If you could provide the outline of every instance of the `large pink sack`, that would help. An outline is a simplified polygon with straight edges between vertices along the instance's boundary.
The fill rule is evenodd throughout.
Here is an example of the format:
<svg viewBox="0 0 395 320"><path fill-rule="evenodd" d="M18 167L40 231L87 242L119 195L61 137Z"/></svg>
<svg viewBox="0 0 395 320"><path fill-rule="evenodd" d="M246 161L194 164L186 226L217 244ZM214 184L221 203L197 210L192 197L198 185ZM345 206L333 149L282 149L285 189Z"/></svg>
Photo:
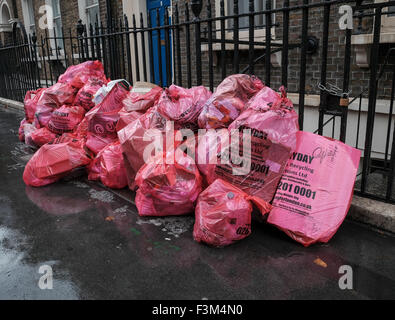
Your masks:
<svg viewBox="0 0 395 320"><path fill-rule="evenodd" d="M93 78L102 80L106 82L107 80L104 71L104 67L100 61L96 60L97 61L87 61L83 63L76 65L70 66L66 71L66 72L59 77L58 83L67 83L78 89L82 88L89 80L89 79Z"/></svg>
<svg viewBox="0 0 395 320"><path fill-rule="evenodd" d="M189 128L197 132L198 126L197 121L204 105L211 96L211 92L203 86L194 87L189 89L186 89L172 84L168 89L165 89L160 98L158 104L158 111L170 120L174 121L177 129L185 128Z"/></svg>
<svg viewBox="0 0 395 320"><path fill-rule="evenodd" d="M141 88L133 89L131 90L123 101L123 109L127 112L137 111L140 112L144 112L155 105L159 99L162 92L162 88L157 86L153 86L149 91L145 92L141 92Z"/></svg>
<svg viewBox="0 0 395 320"><path fill-rule="evenodd" d="M164 137L165 133L167 119L162 116L157 110L157 107L153 107L144 114L129 124L118 132L118 137L122 147L126 170L127 172L128 184L130 189L134 190L136 186L135 183L135 177L137 172L144 164L144 152L147 146L153 143L152 141L160 137ZM157 129L151 132L149 129ZM147 139L143 139L145 135ZM164 142L166 140L162 138Z"/></svg>
<svg viewBox="0 0 395 320"><path fill-rule="evenodd" d="M89 180L100 180L106 187L117 189L121 189L127 186L127 180L125 168L123 159L122 154L122 150L119 141L110 144L100 151L96 157L91 163L88 167L89 176L88 177Z"/></svg>
<svg viewBox="0 0 395 320"><path fill-rule="evenodd" d="M93 98L96 93L102 86L106 84L106 83L107 82L100 79L92 78L88 80L88 81L78 92L75 99L73 104L79 106L83 107L86 111L88 111L94 107L95 103L93 102Z"/></svg>
<svg viewBox="0 0 395 320"><path fill-rule="evenodd" d="M52 113L54 109L59 108L64 105L71 105L73 102L78 91L79 90L67 83L56 83L56 84L43 91L37 103L35 116L34 123L37 128L41 127L46 126L51 118Z"/></svg>
<svg viewBox="0 0 395 320"><path fill-rule="evenodd" d="M192 213L194 210L195 201L202 190L201 177L193 159L188 156L181 157L173 164L169 164L174 158L174 153L160 154L153 158L138 171L136 178L136 182L139 188L136 194L136 205L140 216L159 216L182 215Z"/></svg>
<svg viewBox="0 0 395 320"><path fill-rule="evenodd" d="M278 227L293 239L307 246L317 242L328 242L336 232L345 218L351 203L354 185L358 168L361 152L339 141L320 136L307 132L299 132L297 136L297 147L288 163L287 168L279 184L273 203L273 208L269 215L268 222Z"/></svg>
<svg viewBox="0 0 395 320"><path fill-rule="evenodd" d="M107 145L117 140L117 133L116 128L119 118L119 112L122 107L122 102L125 98L128 92L129 87L127 83L119 82L114 86L101 103L89 111L86 115L89 124L88 127L89 132L88 132L86 145L90 150L96 154Z"/></svg>
<svg viewBox="0 0 395 320"><path fill-rule="evenodd" d="M195 215L195 222L193 234L195 240L199 242L203 242L210 245L220 247L231 244L248 236L251 232L251 213L253 208L250 200L255 200L239 189L224 180L217 179L206 189L200 194L196 204ZM265 203L264 208L260 210L269 211L271 207L269 203Z"/></svg>
<svg viewBox="0 0 395 320"><path fill-rule="evenodd" d="M52 132L60 135L69 132L73 132L78 125L83 119L85 115L85 109L80 106L68 106L66 105L54 110L51 115L51 117L46 127Z"/></svg>
<svg viewBox="0 0 395 320"><path fill-rule="evenodd" d="M228 181L250 195L258 197L267 202L271 202L288 160L296 146L296 134L299 130L298 123L298 117L292 106L290 100L277 94L277 101L268 101L266 95L258 95L252 100L256 106L260 105L264 108L249 108L240 115L229 127L229 139L224 128L220 133L221 139L230 146L230 154L235 158L242 153L246 158L244 166L246 173L235 174L235 170L241 166L233 163L222 163L220 157L220 150L211 150L217 146L208 139L215 133L208 132L199 143L198 150L198 161L199 167L209 184L218 178ZM251 150L249 150L243 132L249 129L251 133ZM238 129L239 139L232 143L230 139L230 134L234 129ZM248 157L250 153L250 163L248 167ZM211 164L204 164L209 160Z"/></svg>
<svg viewBox="0 0 395 320"><path fill-rule="evenodd" d="M25 118L27 122L32 123L34 119L35 111L36 113L37 104L41 96L45 89L44 88L40 88L40 89L33 91L27 91L26 96L25 94L24 104Z"/></svg>
<svg viewBox="0 0 395 320"><path fill-rule="evenodd" d="M256 77L243 74L236 74L230 76L223 80L221 84L217 88L215 92L212 96L206 103L198 119L199 127L207 129L224 128L228 127L234 119L238 117L240 113L244 110L247 103L256 93L264 87L264 84Z"/></svg>

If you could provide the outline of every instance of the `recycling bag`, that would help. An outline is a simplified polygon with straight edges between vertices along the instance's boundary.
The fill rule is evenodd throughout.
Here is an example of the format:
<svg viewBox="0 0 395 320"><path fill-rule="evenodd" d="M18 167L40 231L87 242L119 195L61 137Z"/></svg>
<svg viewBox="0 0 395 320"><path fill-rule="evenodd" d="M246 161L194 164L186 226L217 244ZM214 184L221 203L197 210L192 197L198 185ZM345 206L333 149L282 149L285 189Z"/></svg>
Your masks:
<svg viewBox="0 0 395 320"><path fill-rule="evenodd" d="M317 242L328 242L336 232L345 218L351 203L353 192L361 151L336 140L324 137L307 132L298 132L296 148L288 162L285 170L276 192L273 202L273 208L269 215L268 222L282 230L293 239L307 246Z"/></svg>

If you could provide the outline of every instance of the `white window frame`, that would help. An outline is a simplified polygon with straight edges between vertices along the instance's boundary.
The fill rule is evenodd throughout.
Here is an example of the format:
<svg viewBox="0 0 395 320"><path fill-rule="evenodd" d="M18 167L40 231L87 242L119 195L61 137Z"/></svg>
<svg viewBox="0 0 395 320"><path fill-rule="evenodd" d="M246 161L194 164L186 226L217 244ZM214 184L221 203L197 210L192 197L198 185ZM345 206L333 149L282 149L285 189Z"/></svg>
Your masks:
<svg viewBox="0 0 395 320"><path fill-rule="evenodd" d="M61 28L63 24L61 14L61 10L59 10L59 16L55 16L55 10L53 10L53 29L48 29L48 33L49 37L53 38L55 34L54 29L56 28L55 24L56 26L55 20L59 18L60 22ZM56 51L55 44L55 39L50 39L49 43L52 50L52 55L50 56L50 60L55 60L57 59L55 49ZM59 60L64 59L64 42L63 44L58 51L58 58ZM50 0L45 0L45 4L52 7L54 1ZM61 40L57 38L56 42L56 43L59 47L59 44ZM56 38L63 36L60 34L56 34ZM60 6L60 0L59 1L59 8Z"/></svg>
<svg viewBox="0 0 395 320"><path fill-rule="evenodd" d="M88 10L94 8L94 7L98 7L99 9L99 24L100 22L100 1L97 2L99 3L89 6L87 6L86 0L78 0L79 17L84 25L86 25L88 29L89 22L90 23L91 23L88 18L88 13L87 15ZM94 22L92 24L94 27ZM89 34L89 29L87 31Z"/></svg>
<svg viewBox="0 0 395 320"><path fill-rule="evenodd" d="M31 35L35 32L36 32L35 15L33 3L33 0L22 0L22 11L24 22L25 28L27 29L27 33Z"/></svg>
<svg viewBox="0 0 395 320"><path fill-rule="evenodd" d="M261 29L254 29L254 37L255 41L264 41L266 37L266 32L265 28ZM239 33L239 40L245 41L249 41L249 30L240 30ZM220 0L215 0L215 13L216 17L221 17L221 13ZM233 5L230 9L228 6L228 1L224 1L225 16L233 15ZM234 39L233 31L225 31L225 39L230 40ZM275 26L271 27L271 32L272 40L276 39L275 38ZM219 30L221 29L221 21L216 21L216 29ZM229 50L233 50L234 46L233 44L227 44L226 47ZM272 9L276 9L276 1L272 0ZM240 45L239 48L242 49L247 49L249 45ZM217 31L217 38L220 39L221 37L221 31ZM271 23L275 24L275 13ZM225 28L227 28L227 23L229 20L228 18L225 22Z"/></svg>
<svg viewBox="0 0 395 320"><path fill-rule="evenodd" d="M389 16L385 14L381 16L381 33L395 33L395 13L393 16ZM375 0L376 3L389 2L389 0ZM383 12L389 11L391 7L387 7L383 9ZM395 6L393 9L395 10Z"/></svg>

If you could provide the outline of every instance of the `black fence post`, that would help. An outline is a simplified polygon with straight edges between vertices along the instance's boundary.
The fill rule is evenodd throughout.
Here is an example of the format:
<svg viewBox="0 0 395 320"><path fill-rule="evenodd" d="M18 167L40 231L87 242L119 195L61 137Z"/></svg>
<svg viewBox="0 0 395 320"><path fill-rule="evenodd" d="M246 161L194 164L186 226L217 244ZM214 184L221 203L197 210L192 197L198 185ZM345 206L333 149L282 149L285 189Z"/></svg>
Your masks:
<svg viewBox="0 0 395 320"><path fill-rule="evenodd" d="M361 185L361 192L365 194L367 179L370 169L370 162L372 146L375 113L376 109L377 83L377 73L379 44L381 27L381 15L382 7L375 8L374 31L373 42L371 50L370 63L369 97L368 111L367 120L365 141L365 145L363 157L363 165Z"/></svg>
<svg viewBox="0 0 395 320"><path fill-rule="evenodd" d="M198 86L202 84L202 78L201 45L200 23L200 21L199 17L202 9L202 4L200 0L191 0L191 8L194 15L195 33L195 39L196 61L196 74L197 84Z"/></svg>

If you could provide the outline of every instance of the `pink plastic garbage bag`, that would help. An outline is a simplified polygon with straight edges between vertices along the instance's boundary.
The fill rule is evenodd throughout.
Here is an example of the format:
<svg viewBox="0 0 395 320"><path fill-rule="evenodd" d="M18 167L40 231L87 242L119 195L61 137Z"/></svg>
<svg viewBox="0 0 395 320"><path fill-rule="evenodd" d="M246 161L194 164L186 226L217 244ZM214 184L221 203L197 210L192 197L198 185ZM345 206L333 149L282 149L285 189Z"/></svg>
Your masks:
<svg viewBox="0 0 395 320"><path fill-rule="evenodd" d="M172 84L168 89L165 89L158 102L158 111L166 117L176 123L176 128L190 128L193 130L198 130L197 120L201 112L204 105L211 96L211 92L203 86L194 87L189 89L186 89Z"/></svg>
<svg viewBox="0 0 395 320"><path fill-rule="evenodd" d="M195 213L195 222L193 234L195 240L199 242L203 242L210 245L220 247L228 245L245 238L251 234L251 213L253 208L248 195L244 192L227 182L220 179L217 179L206 189L199 195L196 206ZM267 202L263 210L269 211L271 207Z"/></svg>
<svg viewBox="0 0 395 320"><path fill-rule="evenodd" d="M138 172L136 178L136 182L139 188L136 195L136 205L140 216L159 216L182 215L192 213L194 209L195 202L199 194L202 190L201 179L198 169L192 158L185 156L179 158L179 161L174 161L174 164L167 164L170 158L174 159L174 155L171 151L165 154L160 154L156 157L152 158L150 162L144 165Z"/></svg>
<svg viewBox="0 0 395 320"><path fill-rule="evenodd" d="M55 109L59 108L64 105L71 105L73 102L78 91L78 90L69 84L65 83L57 83L44 91L41 96L37 104L34 123L37 128L41 127L46 126L51 118L52 113Z"/></svg>
<svg viewBox="0 0 395 320"><path fill-rule="evenodd" d="M107 82L104 71L104 67L100 61L96 60L97 61L87 61L83 63L76 65L70 66L63 75L60 76L58 82L61 83L67 83L78 89L82 88L91 78L99 79Z"/></svg>
<svg viewBox="0 0 395 320"><path fill-rule="evenodd" d="M28 123L26 119L24 118L20 123L20 125L18 131L18 135L19 141L24 142L25 142L25 136L24 129L24 125Z"/></svg>
<svg viewBox="0 0 395 320"><path fill-rule="evenodd" d="M166 119L158 112L156 107L152 107L147 112L118 132L118 137L121 144L125 161L125 165L127 173L128 183L130 189L134 190L136 186L135 183L136 172L145 164L144 159L144 152L148 145L152 144L153 140L164 135L166 124ZM151 133L148 129L157 129L157 131ZM145 135L147 139L143 139Z"/></svg>
<svg viewBox="0 0 395 320"><path fill-rule="evenodd" d="M215 92L212 96L206 103L198 119L199 127L207 129L212 128L225 128L229 126L233 120L237 118L247 103L264 85L258 78L242 74L236 74L228 77L218 86Z"/></svg>
<svg viewBox="0 0 395 320"><path fill-rule="evenodd" d="M123 101L123 107L126 112L138 111L139 112L144 112L155 105L157 103L162 92L162 88L151 84L146 84L146 87L144 87L144 83L140 83L139 87L138 82L129 93Z"/></svg>
<svg viewBox="0 0 395 320"><path fill-rule="evenodd" d="M86 146L96 154L107 145L117 140L117 133L116 128L119 117L119 112L122 107L122 102L128 93L129 85L123 82L117 83L105 97L101 103L89 111L86 115L89 124L88 129L89 130L87 138Z"/></svg>
<svg viewBox="0 0 395 320"><path fill-rule="evenodd" d="M361 153L362 152L339 141L306 132L298 132L297 137L297 146L290 159L279 185L273 201L273 208L269 215L268 223L275 225L293 239L307 246L317 242L328 242L336 232L345 218L350 206Z"/></svg>
<svg viewBox="0 0 395 320"><path fill-rule="evenodd" d="M38 147L40 147L47 143L53 142L57 137L57 135L45 127L37 129L31 133L31 139L34 144Z"/></svg>
<svg viewBox="0 0 395 320"><path fill-rule="evenodd" d="M69 139L68 141L61 143L45 144L36 152L26 165L23 175L23 179L26 185L38 187L43 186L56 182L70 173L76 168L83 167L89 164L91 160L87 155L83 148L83 144L79 141L75 139Z"/></svg>
<svg viewBox="0 0 395 320"><path fill-rule="evenodd" d="M25 96L24 103L25 118L27 122L32 123L34 119L35 111L36 113L37 104L41 96L45 89L44 88L40 88L40 89L33 91L28 91Z"/></svg>
<svg viewBox="0 0 395 320"><path fill-rule="evenodd" d="M117 141L108 145L98 153L96 157L89 166L88 169L89 174L88 177L89 180L99 180L106 186L110 188L119 189L123 188L127 186L127 181L125 168L123 159L122 154L122 150L119 141Z"/></svg>
<svg viewBox="0 0 395 320"><path fill-rule="evenodd" d="M85 113L84 107L76 106L69 106L66 105L54 110L51 115L50 119L47 126L50 131L56 134L62 134L68 132L73 132L79 123L83 120Z"/></svg>
<svg viewBox="0 0 395 320"><path fill-rule="evenodd" d="M219 149L220 144L211 143L208 138L214 134L208 131L199 145L198 157L208 157L204 161L198 160L199 167L206 178L209 184L218 178L228 181L248 194L262 199L267 202L271 202L275 193L279 181L283 173L288 160L296 146L296 134L299 130L298 123L298 116L292 107L292 103L285 97L278 96L277 101L271 103L269 109L257 110L250 108L243 112L229 127L228 139L223 128L220 136L229 146L228 150ZM246 139L248 130L250 130L251 136L249 147ZM227 155L228 163L223 163L222 158L223 154ZM210 164L205 164L209 157L213 157ZM231 134L235 135L235 139L231 141ZM262 104L266 103L266 99L262 99ZM239 159L239 163L235 163L234 159Z"/></svg>
<svg viewBox="0 0 395 320"><path fill-rule="evenodd" d="M93 102L93 98L95 94L106 82L101 79L90 78L88 81L78 92L75 99L73 104L79 106L83 107L86 111L88 111L94 107L95 103Z"/></svg>

